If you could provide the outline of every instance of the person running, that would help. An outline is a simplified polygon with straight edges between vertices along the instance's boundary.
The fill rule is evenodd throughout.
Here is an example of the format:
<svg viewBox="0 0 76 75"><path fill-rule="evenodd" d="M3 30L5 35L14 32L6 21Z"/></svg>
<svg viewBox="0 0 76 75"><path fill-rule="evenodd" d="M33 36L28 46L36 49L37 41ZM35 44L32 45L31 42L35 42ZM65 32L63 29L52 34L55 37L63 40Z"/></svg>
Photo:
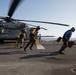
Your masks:
<svg viewBox="0 0 76 75"><path fill-rule="evenodd" d="M30 35L30 39L28 43L24 48L24 51L26 51L26 48L30 45L31 45L30 48L31 51L32 49L32 48L35 42L36 42L37 34L38 30L40 30L40 26L37 26L37 27L31 30Z"/></svg>
<svg viewBox="0 0 76 75"><path fill-rule="evenodd" d="M68 30L64 33L62 41L63 41L63 44L60 50L59 49L59 54L65 54L61 52L64 51L64 48L65 50L68 46L68 42L71 37L73 31L74 33L75 29L73 26L70 30Z"/></svg>
<svg viewBox="0 0 76 75"><path fill-rule="evenodd" d="M16 43L16 44L18 48L19 43L20 44L20 48L24 47L22 46L25 38L24 34L24 30L20 30L22 31L18 34L18 39Z"/></svg>

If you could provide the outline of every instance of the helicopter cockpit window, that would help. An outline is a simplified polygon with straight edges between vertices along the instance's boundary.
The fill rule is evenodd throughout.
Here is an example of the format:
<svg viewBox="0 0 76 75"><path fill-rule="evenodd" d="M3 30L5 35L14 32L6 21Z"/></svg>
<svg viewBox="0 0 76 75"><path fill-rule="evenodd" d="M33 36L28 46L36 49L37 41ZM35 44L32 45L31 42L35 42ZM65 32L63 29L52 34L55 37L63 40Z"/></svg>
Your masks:
<svg viewBox="0 0 76 75"><path fill-rule="evenodd" d="M0 27L3 27L3 25L4 24L0 23Z"/></svg>
<svg viewBox="0 0 76 75"><path fill-rule="evenodd" d="M4 31L4 29L2 29L2 34Z"/></svg>
<svg viewBox="0 0 76 75"><path fill-rule="evenodd" d="M4 31L4 29L0 29L0 33L3 33Z"/></svg>

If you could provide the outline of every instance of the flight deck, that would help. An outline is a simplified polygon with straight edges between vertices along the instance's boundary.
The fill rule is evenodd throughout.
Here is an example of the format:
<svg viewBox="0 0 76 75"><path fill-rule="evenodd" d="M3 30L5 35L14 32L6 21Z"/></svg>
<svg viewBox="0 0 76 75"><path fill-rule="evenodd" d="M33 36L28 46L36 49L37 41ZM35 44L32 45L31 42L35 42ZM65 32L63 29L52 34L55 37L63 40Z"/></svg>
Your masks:
<svg viewBox="0 0 76 75"><path fill-rule="evenodd" d="M0 75L76 75L76 46L75 44L72 48L68 48L63 52L66 54L58 54L57 52L60 48L62 45L62 43L58 43L53 41L54 42L50 41L52 42L42 42L37 45L35 45L33 46L33 50L30 50L29 47L27 48L26 53L23 48L19 49L21 48L16 48L15 45L15 43L4 43L0 44Z"/></svg>

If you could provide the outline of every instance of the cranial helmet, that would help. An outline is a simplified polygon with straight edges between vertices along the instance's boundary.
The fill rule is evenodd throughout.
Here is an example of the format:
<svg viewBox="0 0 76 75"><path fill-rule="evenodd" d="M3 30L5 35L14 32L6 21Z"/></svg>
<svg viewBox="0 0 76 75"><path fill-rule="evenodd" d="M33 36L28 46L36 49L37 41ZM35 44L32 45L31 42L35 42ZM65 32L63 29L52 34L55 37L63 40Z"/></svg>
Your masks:
<svg viewBox="0 0 76 75"><path fill-rule="evenodd" d="M25 30L21 30L22 34L24 31Z"/></svg>
<svg viewBox="0 0 76 75"><path fill-rule="evenodd" d="M40 26L37 26L37 29L40 29Z"/></svg>
<svg viewBox="0 0 76 75"><path fill-rule="evenodd" d="M71 29L74 33L75 29L73 26Z"/></svg>

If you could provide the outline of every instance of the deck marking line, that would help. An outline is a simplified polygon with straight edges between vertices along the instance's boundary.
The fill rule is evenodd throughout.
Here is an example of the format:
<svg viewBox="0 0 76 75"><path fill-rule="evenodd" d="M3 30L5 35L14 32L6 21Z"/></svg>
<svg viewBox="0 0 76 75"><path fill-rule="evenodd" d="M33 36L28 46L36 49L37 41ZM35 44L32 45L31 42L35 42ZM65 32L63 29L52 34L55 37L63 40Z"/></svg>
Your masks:
<svg viewBox="0 0 76 75"><path fill-rule="evenodd" d="M35 45L37 46L37 49L46 49L39 43Z"/></svg>

